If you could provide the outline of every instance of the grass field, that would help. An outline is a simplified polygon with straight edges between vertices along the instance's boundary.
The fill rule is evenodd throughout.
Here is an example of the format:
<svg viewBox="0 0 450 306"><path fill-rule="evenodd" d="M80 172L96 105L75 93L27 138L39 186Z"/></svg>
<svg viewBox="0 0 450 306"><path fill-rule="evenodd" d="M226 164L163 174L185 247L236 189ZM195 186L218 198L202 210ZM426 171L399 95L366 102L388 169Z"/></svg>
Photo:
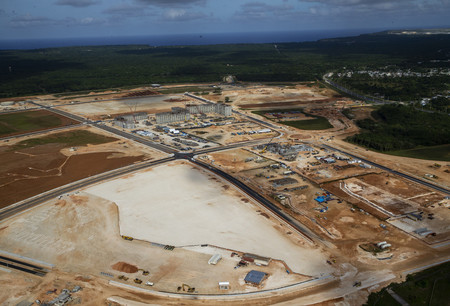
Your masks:
<svg viewBox="0 0 450 306"><path fill-rule="evenodd" d="M0 136L8 135L17 133L34 131L35 130L46 129L55 127L60 126L62 122L61 118L48 112L44 111L26 111L24 112L20 112L0 115Z"/></svg>
<svg viewBox="0 0 450 306"><path fill-rule="evenodd" d="M450 297L450 262L448 262L415 274L408 275L405 282L399 284L395 283L388 286L390 288L407 302L411 305L449 305ZM389 294L384 287L380 292L370 294L366 305L399 305Z"/></svg>
<svg viewBox="0 0 450 306"><path fill-rule="evenodd" d="M98 134L83 130L76 130L74 131L65 132L49 135L44 137L28 139L20 142L13 146L14 150L52 143L57 143L64 144L67 146L79 146L89 144L98 144L110 142L117 140L116 138L106 136Z"/></svg>
<svg viewBox="0 0 450 306"><path fill-rule="evenodd" d="M251 112L263 116L268 119L274 121L266 116L265 115L266 113L287 112L296 111L300 111L307 116L315 119L303 120L279 121L275 121L278 123L304 130L321 130L328 129L333 127L326 118L319 116L312 115L304 112L302 108L297 108L293 109L275 109L260 111L253 111Z"/></svg>
<svg viewBox="0 0 450 306"><path fill-rule="evenodd" d="M430 160L445 161L450 161L450 143L445 145L436 146L428 147L421 147L413 149L387 152L383 152L385 153L398 156L409 157L413 158Z"/></svg>
<svg viewBox="0 0 450 306"><path fill-rule="evenodd" d="M317 116L315 116L315 119L308 120L286 121L282 121L278 123L280 123L297 128L297 129L308 130L321 130L328 129L333 127L326 118Z"/></svg>

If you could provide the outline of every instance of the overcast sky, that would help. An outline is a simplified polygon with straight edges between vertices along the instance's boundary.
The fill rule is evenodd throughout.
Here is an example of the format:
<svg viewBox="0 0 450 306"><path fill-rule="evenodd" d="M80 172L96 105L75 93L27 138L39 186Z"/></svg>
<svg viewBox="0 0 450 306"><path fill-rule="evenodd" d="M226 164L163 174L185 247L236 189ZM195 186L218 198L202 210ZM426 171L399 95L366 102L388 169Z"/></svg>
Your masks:
<svg viewBox="0 0 450 306"><path fill-rule="evenodd" d="M430 27L448 27L450 23L450 0L0 0L0 39L123 36L164 34L246 32L354 29L388 29Z"/></svg>

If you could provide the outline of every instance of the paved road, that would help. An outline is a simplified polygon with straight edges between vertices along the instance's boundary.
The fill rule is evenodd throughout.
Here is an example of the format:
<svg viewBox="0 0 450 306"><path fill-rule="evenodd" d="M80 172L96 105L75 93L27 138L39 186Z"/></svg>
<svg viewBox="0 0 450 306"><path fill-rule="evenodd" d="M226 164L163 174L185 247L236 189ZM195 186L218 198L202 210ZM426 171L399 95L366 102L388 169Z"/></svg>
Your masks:
<svg viewBox="0 0 450 306"><path fill-rule="evenodd" d="M322 144L322 146L334 151L338 151L339 152L347 155L350 156L355 159L358 159L366 163L374 166L391 173L400 176L409 180L423 185L436 190L450 195L450 190L440 186L431 183L417 178L400 172L394 170L390 168L386 167L374 162L368 160L356 155L347 152L330 146L325 144Z"/></svg>
<svg viewBox="0 0 450 306"><path fill-rule="evenodd" d="M387 291L395 300L403 306L410 306L409 303L408 303L400 296L396 293L390 288L388 288Z"/></svg>
<svg viewBox="0 0 450 306"><path fill-rule="evenodd" d="M142 138L140 136L123 131L120 130L106 125L101 125L94 123L92 123L92 125L98 128L123 137L138 142L147 146L166 153L171 154L178 152L178 151L170 147Z"/></svg>
<svg viewBox="0 0 450 306"><path fill-rule="evenodd" d="M195 159L191 159L192 162L218 175L239 188L275 214L280 218L289 224L302 235L306 237L309 241L314 242L318 242L328 247L332 247L332 244L317 235L302 224L284 212L271 202L255 191L249 187L244 183L235 178L229 174L219 169L203 163Z"/></svg>
<svg viewBox="0 0 450 306"><path fill-rule="evenodd" d="M52 111L76 120L89 123L96 127L119 135L126 138L134 140L148 146L167 153L173 153L172 157L162 159L143 163L122 168L98 175L94 177L85 179L27 200L22 204L11 207L0 212L0 220L7 218L17 213L32 207L56 197L62 194L70 192L98 182L119 176L148 167L164 163L178 159L188 159L198 165L206 168L227 180L242 190L292 226L294 228L309 239L323 244L331 248L332 244L322 238L304 226L299 222L283 212L279 208L249 187L229 174L226 173L221 170L202 163L193 158L194 154L200 154L213 152L261 143L263 140L251 141L225 146L208 148L199 150L194 153L177 152L176 150L119 130L108 126L95 124L94 122L61 110L51 109ZM380 168L408 179L446 193L450 193L448 190L430 183L393 170L355 155L346 152L324 144L322 145L331 150L335 150ZM201 97L200 100L206 100Z"/></svg>
<svg viewBox="0 0 450 306"><path fill-rule="evenodd" d="M363 95L352 91L332 81L325 77L325 75L321 78L323 78L324 82L331 86L332 87L336 88L341 91L355 98L362 100L371 102L376 104L380 104L397 103L397 101L394 101L384 100L376 98Z"/></svg>

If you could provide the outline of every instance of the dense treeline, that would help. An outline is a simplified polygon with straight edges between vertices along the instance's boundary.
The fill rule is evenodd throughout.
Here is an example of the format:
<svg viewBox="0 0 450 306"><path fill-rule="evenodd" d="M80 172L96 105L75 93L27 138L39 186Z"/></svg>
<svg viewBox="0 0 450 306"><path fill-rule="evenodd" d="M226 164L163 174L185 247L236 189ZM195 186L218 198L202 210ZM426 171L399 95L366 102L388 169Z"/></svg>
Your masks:
<svg viewBox="0 0 450 306"><path fill-rule="evenodd" d="M368 75L355 74L350 78L341 78L336 81L343 86L367 95L380 95L389 100L400 101L415 101L425 97L433 97L433 96L450 90L450 75L441 75L426 77L396 77L372 78Z"/></svg>
<svg viewBox="0 0 450 306"><path fill-rule="evenodd" d="M446 113L450 113L450 98L441 96L439 96L431 99L427 104L423 105L420 103L416 103L418 104L417 106L427 110L437 111Z"/></svg>
<svg viewBox="0 0 450 306"><path fill-rule="evenodd" d="M23 95L91 90L157 83L218 82L226 75L235 75L240 81L261 81L276 82L311 81L321 77L324 73L344 67L351 69L362 67L379 67L383 65L394 65L411 66L420 61L429 63L433 60L433 65L438 65L434 60L445 59L450 49L450 37L446 35L412 36L386 35L378 34L301 43L269 44L217 45L205 46L152 47L144 45L58 48L31 50L0 50L0 98Z"/></svg>
<svg viewBox="0 0 450 306"><path fill-rule="evenodd" d="M446 144L450 143L450 118L447 114L431 113L418 110L410 106L398 105L385 105L373 112L371 116L377 120L366 119L357 121L358 126L362 129L361 133L347 138L348 141L370 148L381 151L388 151L410 149L420 146L432 146Z"/></svg>

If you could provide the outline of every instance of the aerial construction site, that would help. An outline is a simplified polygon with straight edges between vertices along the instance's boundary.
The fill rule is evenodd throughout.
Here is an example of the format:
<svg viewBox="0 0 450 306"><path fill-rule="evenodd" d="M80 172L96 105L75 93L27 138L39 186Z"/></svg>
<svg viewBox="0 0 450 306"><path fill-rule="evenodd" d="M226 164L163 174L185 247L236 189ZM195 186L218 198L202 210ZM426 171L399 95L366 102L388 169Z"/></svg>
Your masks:
<svg viewBox="0 0 450 306"><path fill-rule="evenodd" d="M373 106L342 96L332 89L313 83L286 86L213 84L196 86L201 92L161 94L158 89L178 89L182 86L144 87L131 90L63 96L41 95L0 105L0 158L0 304L5 305L28 304L150 305L269 305L359 305L365 302L369 294L393 282L401 282L408 274L448 261L450 254L450 164L388 155L367 150L344 140L359 131L354 120L369 117ZM353 120L343 113L343 108L352 111Z"/></svg>

